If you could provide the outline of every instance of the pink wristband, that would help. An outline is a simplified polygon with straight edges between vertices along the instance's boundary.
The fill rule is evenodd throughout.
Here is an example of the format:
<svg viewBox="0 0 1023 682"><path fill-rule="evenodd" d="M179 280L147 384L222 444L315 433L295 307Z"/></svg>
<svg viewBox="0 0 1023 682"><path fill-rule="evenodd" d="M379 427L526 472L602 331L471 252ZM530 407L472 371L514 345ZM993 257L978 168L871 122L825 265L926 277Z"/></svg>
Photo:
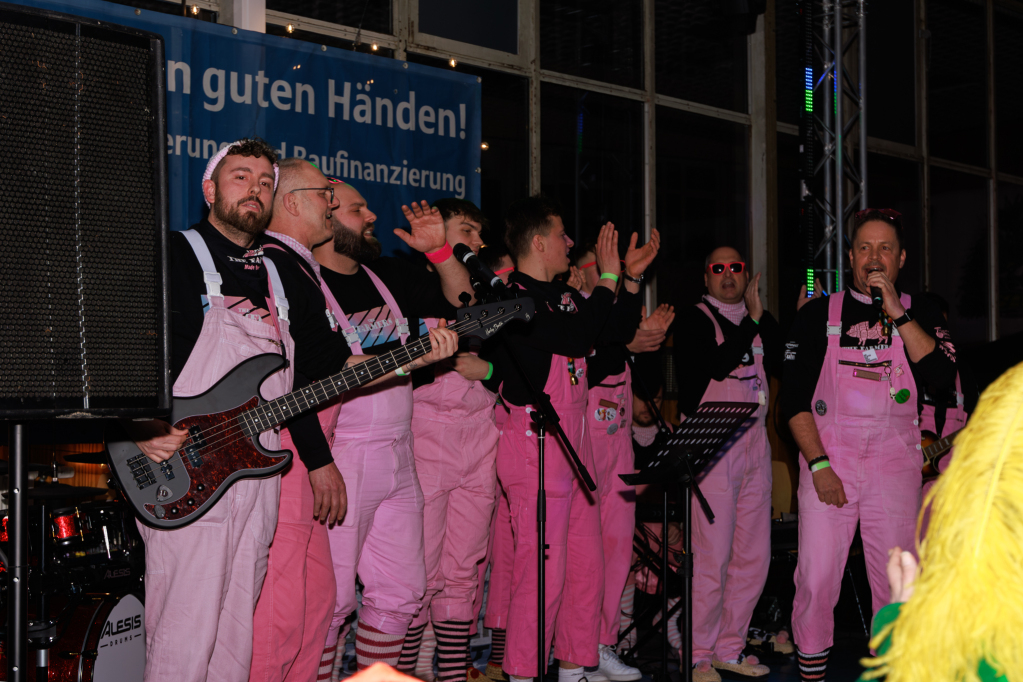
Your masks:
<svg viewBox="0 0 1023 682"><path fill-rule="evenodd" d="M453 249L449 243L445 242L445 245L441 248L433 252L428 252L424 254L431 263L436 264L443 262L453 255Z"/></svg>

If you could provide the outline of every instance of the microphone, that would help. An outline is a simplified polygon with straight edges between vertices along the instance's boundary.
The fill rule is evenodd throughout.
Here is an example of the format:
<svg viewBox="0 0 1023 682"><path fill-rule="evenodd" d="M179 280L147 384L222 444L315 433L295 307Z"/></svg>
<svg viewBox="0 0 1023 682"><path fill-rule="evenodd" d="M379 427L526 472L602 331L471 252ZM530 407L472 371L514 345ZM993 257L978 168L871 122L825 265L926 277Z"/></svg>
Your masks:
<svg viewBox="0 0 1023 682"><path fill-rule="evenodd" d="M875 310L880 311L883 309L883 296L880 288L872 286L870 290L872 300L872 304Z"/></svg>
<svg viewBox="0 0 1023 682"><path fill-rule="evenodd" d="M454 255L459 261L463 263L468 270L477 280L487 285L495 292L500 295L507 293L507 288L503 281L476 256L469 247L462 243L458 243L452 246Z"/></svg>

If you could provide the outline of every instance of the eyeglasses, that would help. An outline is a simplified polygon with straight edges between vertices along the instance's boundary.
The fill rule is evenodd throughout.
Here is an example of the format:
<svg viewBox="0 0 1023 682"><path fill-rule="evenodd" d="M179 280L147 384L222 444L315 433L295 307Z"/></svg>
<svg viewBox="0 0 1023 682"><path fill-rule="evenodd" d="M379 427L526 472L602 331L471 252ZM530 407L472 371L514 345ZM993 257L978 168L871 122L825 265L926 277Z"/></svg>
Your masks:
<svg viewBox="0 0 1023 682"><path fill-rule="evenodd" d="M306 188L302 188L291 190L288 194L300 191L312 191L325 192L329 192L328 203L333 203L334 199L334 187L329 187Z"/></svg>
<svg viewBox="0 0 1023 682"><path fill-rule="evenodd" d="M880 213L888 219L893 221L900 218L902 214L894 209L876 209L868 208L855 213L855 219L861 219L869 213Z"/></svg>
<svg viewBox="0 0 1023 682"><path fill-rule="evenodd" d="M729 263L713 263L708 266L708 268L712 274L719 275L723 273L726 267L733 273L738 274L742 273L745 266L745 262L731 262Z"/></svg>

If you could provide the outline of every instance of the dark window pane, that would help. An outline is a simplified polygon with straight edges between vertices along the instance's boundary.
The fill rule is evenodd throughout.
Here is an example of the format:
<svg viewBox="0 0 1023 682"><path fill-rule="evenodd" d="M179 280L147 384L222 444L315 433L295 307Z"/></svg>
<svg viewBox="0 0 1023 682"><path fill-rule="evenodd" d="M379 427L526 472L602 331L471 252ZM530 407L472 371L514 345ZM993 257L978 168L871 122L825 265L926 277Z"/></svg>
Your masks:
<svg viewBox="0 0 1023 682"><path fill-rule="evenodd" d="M123 5L170 15L183 16L183 11L182 2L168 2L165 0L110 0L116 4ZM217 12L196 7L198 10L198 14L191 11L192 5L188 5L188 11L185 16L212 23L216 23L218 14Z"/></svg>
<svg viewBox="0 0 1023 682"><path fill-rule="evenodd" d="M982 166L986 165L987 128L986 21L983 3L973 0L926 0L926 26L930 32L927 48L928 123L930 152L931 156Z"/></svg>
<svg viewBox="0 0 1023 682"><path fill-rule="evenodd" d="M920 166L917 162L876 154L868 154L868 192L869 206L875 208L891 208L901 212L904 231L903 250L907 251L906 262L898 277L898 284L902 290L912 295L923 291L923 253L922 224L920 202ZM848 262L847 254L843 254L843 262Z"/></svg>
<svg viewBox="0 0 1023 682"><path fill-rule="evenodd" d="M724 3L719 0L655 0L655 89L660 94L736 111L747 112L747 36L744 32L746 15L731 13L728 8L741 3Z"/></svg>
<svg viewBox="0 0 1023 682"><path fill-rule="evenodd" d="M899 1L869 2L867 13L867 69L868 135L911 145L916 143L915 98L915 15L913 2Z"/></svg>
<svg viewBox="0 0 1023 682"><path fill-rule="evenodd" d="M945 298L950 304L950 330L957 348L974 346L987 341L987 280L989 263L987 248L988 199L987 182L984 178L933 167L931 171L931 203L930 254L931 290Z"/></svg>
<svg viewBox="0 0 1023 682"><path fill-rule="evenodd" d="M697 303L705 290L702 277L704 258L714 247L730 245L749 257L748 162L748 128L744 125L664 107L657 107L657 162L656 173L657 225L662 237L661 250L655 263L660 301L682 306Z"/></svg>
<svg viewBox="0 0 1023 682"><path fill-rule="evenodd" d="M1005 183L1001 183L998 188L998 249L1000 338L1023 332L1023 186Z"/></svg>
<svg viewBox="0 0 1023 682"><path fill-rule="evenodd" d="M266 9L337 24L373 32L388 34L392 33L392 20L391 16L392 0L361 0L342 2L335 0L266 0Z"/></svg>
<svg viewBox="0 0 1023 682"><path fill-rule="evenodd" d="M633 230L642 234L643 225L642 140L642 106L640 102L544 83L541 88L541 187L544 194L559 201L563 208L563 218L568 234L579 243L595 240L601 224L610 221L618 226L620 247L624 248Z"/></svg>
<svg viewBox="0 0 1023 682"><path fill-rule="evenodd" d="M529 194L528 78L458 63L457 71L480 77L482 86L481 101L482 117L481 122L482 140L489 147L481 153L481 207L491 224L492 234L483 238L489 242L500 240L503 233L503 214L510 203ZM441 68L450 68L445 60L409 53L408 61Z"/></svg>
<svg viewBox="0 0 1023 682"><path fill-rule="evenodd" d="M380 47L376 50L372 49L372 43L360 41L358 46L352 41L329 35L298 29L288 32L286 26L267 23L265 32L268 34L335 47L340 49L349 50L391 58L394 53L393 49Z"/></svg>
<svg viewBox="0 0 1023 682"><path fill-rule="evenodd" d="M489 0L484 3L473 0L419 0L419 32L514 54L518 54L518 0Z"/></svg>
<svg viewBox="0 0 1023 682"><path fill-rule="evenodd" d="M779 320L783 329L788 329L795 317L796 311L793 302L797 300L802 285L806 283L806 242L801 230L800 170L801 159L799 152L800 137L779 132L777 139L778 158L777 179L778 209L778 273L780 309L771 311Z"/></svg>
<svg viewBox="0 0 1023 682"><path fill-rule="evenodd" d="M643 88L642 0L540 0L541 68L557 72L635 88Z"/></svg>
<svg viewBox="0 0 1023 682"><path fill-rule="evenodd" d="M997 157L998 170L1017 175L1023 175L1023 118L1023 97L1020 86L1020 75L1023 71L1023 12L997 8L994 20L995 62L995 74Z"/></svg>
<svg viewBox="0 0 1023 682"><path fill-rule="evenodd" d="M776 0L776 77L777 117L779 121L796 125L800 123L800 113L805 110L805 47L802 35L802 22L801 3L797 0Z"/></svg>

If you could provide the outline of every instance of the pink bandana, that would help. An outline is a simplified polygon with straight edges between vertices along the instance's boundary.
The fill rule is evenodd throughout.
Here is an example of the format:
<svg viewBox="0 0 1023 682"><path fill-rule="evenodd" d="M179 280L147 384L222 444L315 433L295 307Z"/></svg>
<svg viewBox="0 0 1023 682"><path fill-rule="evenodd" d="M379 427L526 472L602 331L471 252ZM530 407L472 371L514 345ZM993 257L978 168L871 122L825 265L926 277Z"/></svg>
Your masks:
<svg viewBox="0 0 1023 682"><path fill-rule="evenodd" d="M703 297L705 301L716 308L724 317L735 325L739 325L747 313L746 305L744 301L734 304L726 304L709 295Z"/></svg>
<svg viewBox="0 0 1023 682"><path fill-rule="evenodd" d="M217 154L212 157L208 163L203 176L203 181L211 179L213 173L219 163L227 154L232 147L239 145L242 141L237 141L220 150ZM279 166L275 162L273 165L275 179L274 184L274 192L277 188L279 179ZM211 206L209 201L206 201L207 207Z"/></svg>

